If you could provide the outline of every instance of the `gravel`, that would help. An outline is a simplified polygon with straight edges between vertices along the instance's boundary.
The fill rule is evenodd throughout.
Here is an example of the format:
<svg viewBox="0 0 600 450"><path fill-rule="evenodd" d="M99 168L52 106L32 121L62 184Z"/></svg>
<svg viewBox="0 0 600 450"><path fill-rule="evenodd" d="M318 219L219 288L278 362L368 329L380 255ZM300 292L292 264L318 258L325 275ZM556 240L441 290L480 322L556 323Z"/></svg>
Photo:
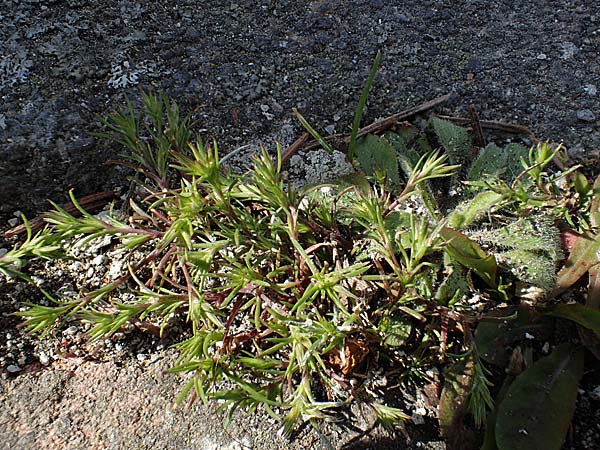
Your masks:
<svg viewBox="0 0 600 450"><path fill-rule="evenodd" d="M237 149L231 160L244 160L262 144L272 149L276 140L286 147L302 132L291 110L296 108L323 133L348 132L359 96L378 48L384 56L364 115L366 123L446 93L455 95L439 112L463 116L472 102L483 118L527 125L540 138L564 142L572 157L588 164L597 161L600 138L598 127L600 72L600 10L589 0L561 0L556 2L463 0L388 2L380 0L358 1L180 1L4 0L0 14L0 228L12 225L17 210L30 216L48 207L46 199L62 202L71 188L77 196L126 186L126 172L105 164L122 150L89 134L100 129L98 117L123 108L126 97L139 106L141 90L163 91L177 99L183 109L192 113L197 128L204 137L217 139L224 154ZM242 449L316 448L323 446L316 433L304 429L292 444L277 438L273 424L264 416L237 416L229 432L223 432L214 406L193 405L189 412L171 407L182 380L164 373L174 357L165 343L132 332L99 350L85 345L81 328L71 327L43 342L24 335L13 314L23 300L45 301L35 289L14 281L0 282L0 364L4 370L0 385L0 448L97 449L103 448ZM100 246L85 264L38 270L38 277L66 293L81 288L80 281L66 279L73 270L88 284L103 274L112 280L120 273L119 258L105 260ZM564 449L600 448L598 399L584 391L580 396L571 440ZM410 430L414 438L411 444L376 431L348 448L444 448L430 422ZM312 156L300 153L288 171L297 178L315 172L308 166ZM328 434L336 447L347 441L353 433L330 428ZM333 158L329 171L340 169L344 163Z"/></svg>

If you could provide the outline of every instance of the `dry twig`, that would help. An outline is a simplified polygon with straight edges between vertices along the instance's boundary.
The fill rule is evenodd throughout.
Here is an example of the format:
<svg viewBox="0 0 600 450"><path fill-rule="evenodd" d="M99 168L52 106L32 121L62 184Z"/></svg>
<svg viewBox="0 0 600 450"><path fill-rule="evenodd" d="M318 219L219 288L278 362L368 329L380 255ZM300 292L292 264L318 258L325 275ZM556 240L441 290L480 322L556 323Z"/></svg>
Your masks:
<svg viewBox="0 0 600 450"><path fill-rule="evenodd" d="M451 94L446 94L416 106L392 115L364 127L359 130L357 136L360 137L370 133L380 133L400 124L407 119L411 117L429 110L449 100ZM305 132L302 136L286 149L283 158L283 162L285 162L302 147L306 150L310 150L320 146L319 142L315 140L311 140L304 147L309 135ZM340 141L346 144L350 143L351 133L346 134L336 134L323 138L326 142L335 141Z"/></svg>

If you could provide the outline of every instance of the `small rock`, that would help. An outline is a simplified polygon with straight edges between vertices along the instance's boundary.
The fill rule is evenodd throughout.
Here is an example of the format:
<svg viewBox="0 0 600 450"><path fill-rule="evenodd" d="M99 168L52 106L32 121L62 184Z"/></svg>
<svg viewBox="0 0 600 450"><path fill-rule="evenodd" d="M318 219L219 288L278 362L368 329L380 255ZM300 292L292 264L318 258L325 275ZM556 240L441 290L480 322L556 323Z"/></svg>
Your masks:
<svg viewBox="0 0 600 450"><path fill-rule="evenodd" d="M397 14L395 18L401 23L408 23L411 21L410 17L404 14Z"/></svg>
<svg viewBox="0 0 600 450"><path fill-rule="evenodd" d="M7 254L8 253L8 249L2 247L1 249L0 247L0 257L1 257Z"/></svg>
<svg viewBox="0 0 600 450"><path fill-rule="evenodd" d="M426 375L430 377L430 378L434 378L439 375L439 370L435 367L431 368L426 370Z"/></svg>
<svg viewBox="0 0 600 450"><path fill-rule="evenodd" d="M541 53L536 56L536 59L541 60L545 60L547 59L547 55L543 53Z"/></svg>
<svg viewBox="0 0 600 450"><path fill-rule="evenodd" d="M422 425L426 422L425 421L424 417L416 413L411 416L411 420L414 425Z"/></svg>
<svg viewBox="0 0 600 450"><path fill-rule="evenodd" d="M6 366L6 370L10 373L16 373L21 371L22 369L18 366L13 364Z"/></svg>
<svg viewBox="0 0 600 450"><path fill-rule="evenodd" d="M598 386L590 392L590 396L595 400L596 400L600 401L600 386Z"/></svg>
<svg viewBox="0 0 600 450"><path fill-rule="evenodd" d="M283 105L282 107L279 103L278 103L274 101L271 104L272 108L275 112L280 113L284 111Z"/></svg>
<svg viewBox="0 0 600 450"><path fill-rule="evenodd" d="M63 331L63 335L71 336L76 334L78 330L76 326L72 326Z"/></svg>
<svg viewBox="0 0 600 450"><path fill-rule="evenodd" d="M99 266L102 265L105 259L105 255L101 254L99 254L92 260L92 264L95 266Z"/></svg>
<svg viewBox="0 0 600 450"><path fill-rule="evenodd" d="M111 280L115 280L121 276L122 267L123 265L123 261L121 260L116 260L111 264L107 275Z"/></svg>
<svg viewBox="0 0 600 450"><path fill-rule="evenodd" d="M50 361L49 357L46 353L42 351L39 355L39 360L42 365L46 366L48 365Z"/></svg>
<svg viewBox="0 0 600 450"><path fill-rule="evenodd" d="M550 346L549 342L545 342L542 348L542 352L545 354L548 354L550 350Z"/></svg>
<svg viewBox="0 0 600 450"><path fill-rule="evenodd" d="M39 287L45 284L46 282L46 280L38 276L35 275L31 277L33 284Z"/></svg>
<svg viewBox="0 0 600 450"><path fill-rule="evenodd" d="M575 145L575 146L568 148L567 153L569 157L576 161L584 159L586 155L586 149L580 144Z"/></svg>
<svg viewBox="0 0 600 450"><path fill-rule="evenodd" d="M559 45L561 46L562 53L560 57L565 60L567 59L571 59L575 54L579 52L578 48L574 43L570 42L563 42Z"/></svg>
<svg viewBox="0 0 600 450"><path fill-rule="evenodd" d="M484 68L482 63L479 59L475 57L471 57L468 61L465 67L465 71L468 73L478 74L478 73L482 72Z"/></svg>
<svg viewBox="0 0 600 450"><path fill-rule="evenodd" d="M415 409L411 417L412 420L415 425L423 425L425 422L425 417L427 416L427 412L425 408L424 407L420 407Z"/></svg>
<svg viewBox="0 0 600 450"><path fill-rule="evenodd" d="M328 125L325 129L328 134L331 135L335 134L335 125L331 124L333 125Z"/></svg>
<svg viewBox="0 0 600 450"><path fill-rule="evenodd" d="M596 120L596 116L595 115L591 110L587 109L581 109L583 110L578 110L576 114L578 120L591 123L595 121Z"/></svg>
<svg viewBox="0 0 600 450"><path fill-rule="evenodd" d="M12 218L8 220L8 224L12 227L14 227L18 225L19 221L19 219L17 218Z"/></svg>
<svg viewBox="0 0 600 450"><path fill-rule="evenodd" d="M595 85L591 84L586 84L583 89L586 94L591 97L595 97L597 93L597 89Z"/></svg>

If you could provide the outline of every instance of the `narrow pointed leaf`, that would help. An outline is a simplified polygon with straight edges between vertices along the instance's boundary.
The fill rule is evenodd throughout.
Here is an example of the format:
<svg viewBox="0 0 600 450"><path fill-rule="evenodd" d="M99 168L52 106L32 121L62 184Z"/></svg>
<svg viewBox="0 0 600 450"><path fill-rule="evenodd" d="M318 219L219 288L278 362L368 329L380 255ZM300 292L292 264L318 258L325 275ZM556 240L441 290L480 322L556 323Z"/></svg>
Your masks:
<svg viewBox="0 0 600 450"><path fill-rule="evenodd" d="M419 152L412 147L409 147L407 140L415 138L416 132L412 126L407 126L396 133L386 133L384 136L394 150L398 164L399 171L407 180L411 177L422 156ZM435 217L438 209L438 205L433 193L433 189L429 181L426 180L417 186L419 192L430 213Z"/></svg>
<svg viewBox="0 0 600 450"><path fill-rule="evenodd" d="M364 87L355 113L348 150L348 158L351 162L354 158L355 146L356 144L361 121L364 108L366 104L369 93L375 77L381 60L381 53L379 50L377 53L367 81Z"/></svg>

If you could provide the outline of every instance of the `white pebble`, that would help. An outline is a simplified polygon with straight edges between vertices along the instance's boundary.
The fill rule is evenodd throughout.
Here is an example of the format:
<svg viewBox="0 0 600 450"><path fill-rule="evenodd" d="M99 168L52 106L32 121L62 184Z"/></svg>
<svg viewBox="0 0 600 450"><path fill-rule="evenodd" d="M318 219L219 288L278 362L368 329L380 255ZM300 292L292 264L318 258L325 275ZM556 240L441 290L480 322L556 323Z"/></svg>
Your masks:
<svg viewBox="0 0 600 450"><path fill-rule="evenodd" d="M78 329L77 328L76 326L70 326L70 327L63 331L63 335L74 335L76 334Z"/></svg>
<svg viewBox="0 0 600 450"><path fill-rule="evenodd" d="M95 266L99 266L102 265L105 259L105 257L103 254L99 254L92 260L92 264Z"/></svg>
<svg viewBox="0 0 600 450"><path fill-rule="evenodd" d="M586 84L583 89L586 94L592 97L595 97L597 93L597 89L595 85L591 84Z"/></svg>
<svg viewBox="0 0 600 450"><path fill-rule="evenodd" d="M116 260L111 264L108 272L108 276L111 280L115 280L121 276L122 269L123 265L123 261L121 260Z"/></svg>
<svg viewBox="0 0 600 450"><path fill-rule="evenodd" d="M13 364L6 366L6 370L10 373L16 373L22 370L19 366Z"/></svg>
<svg viewBox="0 0 600 450"><path fill-rule="evenodd" d="M427 411L422 407L416 409L415 410L411 417L412 422L416 425L423 425L425 422L425 416L427 415Z"/></svg>
<svg viewBox="0 0 600 450"><path fill-rule="evenodd" d="M39 355L39 360L42 365L47 366L49 363L50 362L49 357L46 353L42 351Z"/></svg>

